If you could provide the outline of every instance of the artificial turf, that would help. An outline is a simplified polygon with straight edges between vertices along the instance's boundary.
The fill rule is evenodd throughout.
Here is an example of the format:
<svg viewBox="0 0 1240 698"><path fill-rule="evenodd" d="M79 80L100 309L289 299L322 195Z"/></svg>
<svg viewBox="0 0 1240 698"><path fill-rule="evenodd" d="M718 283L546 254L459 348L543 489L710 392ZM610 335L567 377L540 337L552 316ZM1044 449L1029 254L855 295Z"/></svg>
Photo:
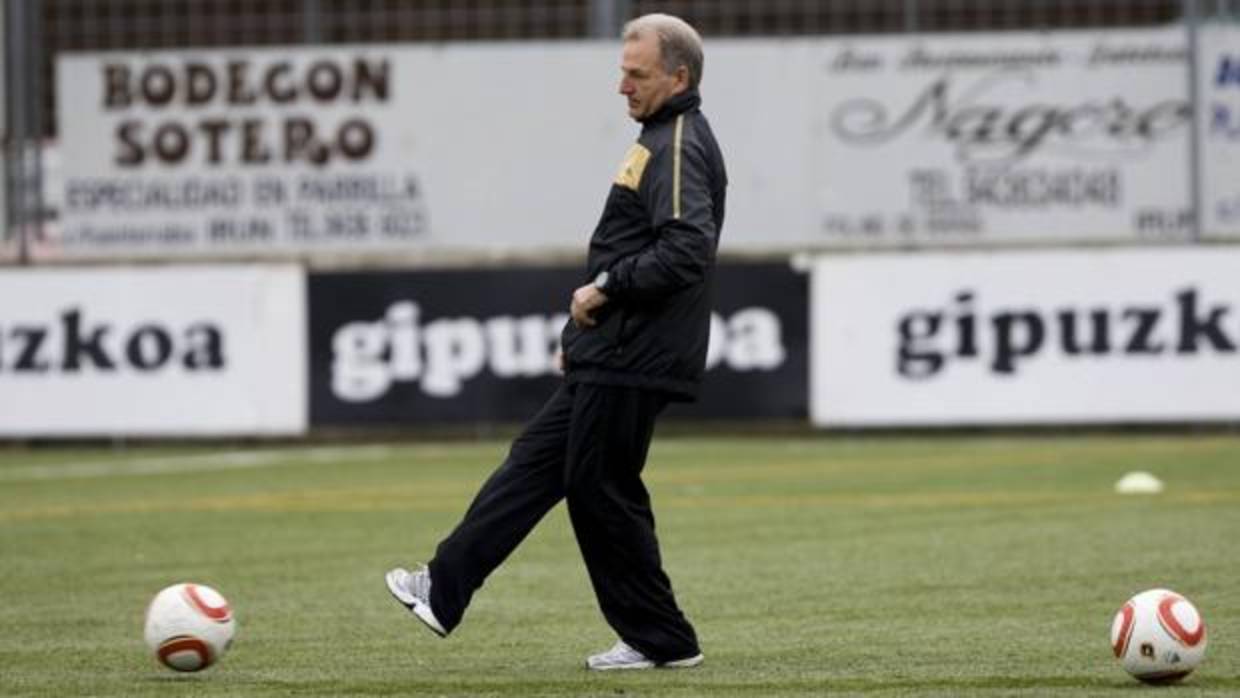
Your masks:
<svg viewBox="0 0 1240 698"><path fill-rule="evenodd" d="M698 629L707 661L700 668L598 675L582 669L583 658L614 642L594 603L563 507L557 507L478 594L462 626L447 641L435 638L394 603L382 587L384 569L423 560L458 519L481 481L504 455L503 441L327 447L8 448L0 452L0 696L1051 696L1240 695L1240 439L1229 435L1122 435L775 438L657 437L647 468L665 562L683 607ZM1180 686L1150 689L1126 676L1110 654L1109 633L1113 613L1132 593L1165 586L1190 597L1206 618L1210 645L1204 664ZM210 584L231 600L238 621L237 641L218 665L197 674L176 674L155 664L141 638L143 607L159 588L181 580ZM1113 483L1131 470L1150 470L1168 483L1161 495L1120 496Z"/></svg>

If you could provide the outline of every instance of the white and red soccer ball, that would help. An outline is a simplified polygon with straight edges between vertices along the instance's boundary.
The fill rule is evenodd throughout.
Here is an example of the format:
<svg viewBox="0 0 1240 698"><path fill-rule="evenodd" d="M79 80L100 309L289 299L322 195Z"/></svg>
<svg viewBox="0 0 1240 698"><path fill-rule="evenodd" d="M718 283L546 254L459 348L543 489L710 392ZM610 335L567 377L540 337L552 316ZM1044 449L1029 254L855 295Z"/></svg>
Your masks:
<svg viewBox="0 0 1240 698"><path fill-rule="evenodd" d="M1114 654L1126 671L1139 680L1149 683L1170 683L1183 679L1203 661L1207 645L1206 627L1201 615L1193 604L1180 594L1164 589L1153 589L1139 593L1126 602L1117 613L1112 623L1111 640Z"/></svg>
<svg viewBox="0 0 1240 698"><path fill-rule="evenodd" d="M231 644L235 631L235 625L231 608L227 600L216 590L202 584L182 583L167 587L156 595L147 608L144 630L145 641L160 663L174 670L189 672L202 670L218 661Z"/></svg>

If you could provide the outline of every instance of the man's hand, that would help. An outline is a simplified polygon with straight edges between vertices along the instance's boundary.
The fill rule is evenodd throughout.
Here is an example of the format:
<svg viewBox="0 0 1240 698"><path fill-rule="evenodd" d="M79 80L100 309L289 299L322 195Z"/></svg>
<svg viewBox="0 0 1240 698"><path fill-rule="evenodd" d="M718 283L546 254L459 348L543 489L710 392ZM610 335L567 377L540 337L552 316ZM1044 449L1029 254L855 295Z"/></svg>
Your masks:
<svg viewBox="0 0 1240 698"><path fill-rule="evenodd" d="M580 328L587 328L595 326L597 322L593 316L594 311L603 305L608 301L608 297L592 284L586 284L576 289L573 293L570 308L570 314L575 324Z"/></svg>

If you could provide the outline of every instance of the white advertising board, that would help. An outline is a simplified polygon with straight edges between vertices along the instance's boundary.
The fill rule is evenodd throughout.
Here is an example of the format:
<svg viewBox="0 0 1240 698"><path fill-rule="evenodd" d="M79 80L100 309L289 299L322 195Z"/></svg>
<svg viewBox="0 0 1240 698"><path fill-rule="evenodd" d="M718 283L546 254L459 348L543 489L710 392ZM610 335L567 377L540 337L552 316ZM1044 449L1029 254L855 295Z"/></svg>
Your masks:
<svg viewBox="0 0 1240 698"><path fill-rule="evenodd" d="M34 253L45 257L112 256L300 256L317 253L354 254L414 253L424 249L514 248L584 244L620 156L635 132L612 82L617 60L614 46L568 44L560 46L507 44L485 46L297 48L91 54L63 57L58 62L58 99L64 167L61 189L63 224L59 239Z"/></svg>
<svg viewBox="0 0 1240 698"><path fill-rule="evenodd" d="M307 427L305 274L294 266L173 267L57 268L42 270L0 270L0 436L294 435L303 433Z"/></svg>
<svg viewBox="0 0 1240 698"><path fill-rule="evenodd" d="M1206 24L1200 29L1198 74L1199 90L1202 107L1199 115L1203 229L1205 236L1232 239L1240 237L1240 26Z"/></svg>
<svg viewBox="0 0 1240 698"><path fill-rule="evenodd" d="M819 194L814 201L826 240L875 244L1052 242L1187 239L1191 233L1188 181L1189 110L1183 31L1175 27L1159 30L1055 33L1012 33L830 41L822 44L815 66L815 123Z"/></svg>
<svg viewBox="0 0 1240 698"><path fill-rule="evenodd" d="M1157 250L1000 253L945 253L837 256L814 261L811 284L811 413L814 424L825 427L1232 421L1240 418L1240 291L1240 250L1170 248Z"/></svg>
<svg viewBox="0 0 1240 698"><path fill-rule="evenodd" d="M605 42L296 48L62 55L58 60L58 111L64 172L53 196L63 215L59 231L33 251L37 257L299 256L317 253L582 250L624 153L638 131L617 91L619 46ZM724 250L821 247L1180 239L1188 234L1188 110L1183 32L1173 27L1153 30L708 41L702 104L723 146L731 174Z"/></svg>

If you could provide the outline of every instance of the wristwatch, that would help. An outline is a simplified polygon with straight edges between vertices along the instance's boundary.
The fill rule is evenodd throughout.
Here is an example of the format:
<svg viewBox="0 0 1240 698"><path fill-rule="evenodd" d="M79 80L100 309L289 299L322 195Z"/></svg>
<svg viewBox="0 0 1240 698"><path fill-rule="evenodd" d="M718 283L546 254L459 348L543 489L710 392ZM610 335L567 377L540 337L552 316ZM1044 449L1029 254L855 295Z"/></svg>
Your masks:
<svg viewBox="0 0 1240 698"><path fill-rule="evenodd" d="M609 272L606 269L597 274L592 283L593 286L600 292L606 293L608 289L607 285L610 278Z"/></svg>

